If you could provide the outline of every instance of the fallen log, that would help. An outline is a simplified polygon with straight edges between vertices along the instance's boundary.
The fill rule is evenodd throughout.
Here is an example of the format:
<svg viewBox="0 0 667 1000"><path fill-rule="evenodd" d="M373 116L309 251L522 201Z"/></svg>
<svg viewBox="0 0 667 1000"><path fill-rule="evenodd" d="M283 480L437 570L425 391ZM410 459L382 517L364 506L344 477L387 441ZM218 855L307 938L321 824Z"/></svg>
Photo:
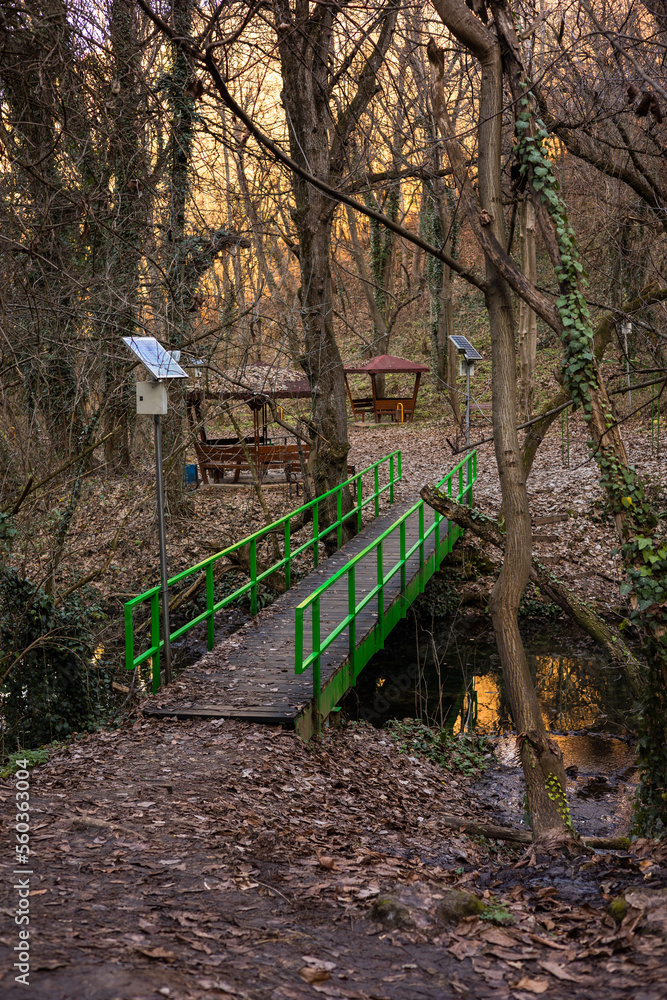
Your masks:
<svg viewBox="0 0 667 1000"><path fill-rule="evenodd" d="M569 614L583 630L605 648L613 663L621 668L635 697L639 696L643 688L640 663L627 646L618 629L603 620L591 606L560 581L543 565L533 559L530 575L531 581L537 585L543 594ZM505 537L498 524L478 510L458 504L430 483L421 490L421 496L428 505L461 527L466 528L485 541L504 551Z"/></svg>

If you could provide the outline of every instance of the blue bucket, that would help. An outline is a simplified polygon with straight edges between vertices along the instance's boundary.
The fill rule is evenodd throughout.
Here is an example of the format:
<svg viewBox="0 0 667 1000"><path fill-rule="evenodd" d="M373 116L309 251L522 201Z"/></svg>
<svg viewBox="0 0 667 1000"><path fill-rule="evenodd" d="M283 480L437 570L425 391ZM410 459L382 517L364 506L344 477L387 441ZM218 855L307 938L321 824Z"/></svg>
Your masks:
<svg viewBox="0 0 667 1000"><path fill-rule="evenodd" d="M184 480L186 485L195 486L197 485L197 465L194 463L187 463L185 466L185 478Z"/></svg>

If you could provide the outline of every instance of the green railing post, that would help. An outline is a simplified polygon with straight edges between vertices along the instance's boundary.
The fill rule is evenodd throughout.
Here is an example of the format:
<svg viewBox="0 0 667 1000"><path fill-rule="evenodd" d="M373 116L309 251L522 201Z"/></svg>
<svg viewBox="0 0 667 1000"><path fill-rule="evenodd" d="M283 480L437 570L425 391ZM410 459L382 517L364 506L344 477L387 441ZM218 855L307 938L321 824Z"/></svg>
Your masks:
<svg viewBox="0 0 667 1000"><path fill-rule="evenodd" d="M394 457L393 453L390 457L390 504L393 504L394 500Z"/></svg>
<svg viewBox="0 0 667 1000"><path fill-rule="evenodd" d="M343 531L342 524L342 486L338 488L336 495L337 530L337 546L339 549L342 545L342 535Z"/></svg>
<svg viewBox="0 0 667 1000"><path fill-rule="evenodd" d="M207 622L207 632L208 650L213 649L214 643L214 602L213 565L210 561L206 567L206 592Z"/></svg>
<svg viewBox="0 0 667 1000"><path fill-rule="evenodd" d="M158 591L151 596L151 644L156 650L152 657L152 680L153 694L159 690L161 683L160 658L160 633L159 600L160 592Z"/></svg>
<svg viewBox="0 0 667 1000"><path fill-rule="evenodd" d="M384 583L383 560L383 544L380 540L377 546L377 584L379 588L377 596L379 638L379 649L384 649Z"/></svg>
<svg viewBox="0 0 667 1000"><path fill-rule="evenodd" d="M374 469L374 485L375 507L375 517L379 517L379 463L376 463Z"/></svg>
<svg viewBox="0 0 667 1000"><path fill-rule="evenodd" d="M363 526L363 509L362 505L363 497L362 476L360 474L357 480L357 527L358 531L361 531Z"/></svg>
<svg viewBox="0 0 667 1000"><path fill-rule="evenodd" d="M314 568L317 568L319 564L319 502L316 502L313 508L313 564Z"/></svg>
<svg viewBox="0 0 667 1000"><path fill-rule="evenodd" d="M291 520L289 516L285 522L284 531L284 551L285 565L284 569L285 583L285 590L290 589L291 585Z"/></svg>
<svg viewBox="0 0 667 1000"><path fill-rule="evenodd" d="M320 599L318 595L312 605L312 640L313 652L315 656L313 660L313 699L316 713L315 726L316 731L320 733L321 727L321 673L320 652L321 646L320 623Z"/></svg>
<svg viewBox="0 0 667 1000"><path fill-rule="evenodd" d="M406 601L407 597L406 592L406 543L405 520L402 518L399 528L400 562L400 582L402 605L402 614L404 618L407 613L407 608Z"/></svg>
<svg viewBox="0 0 667 1000"><path fill-rule="evenodd" d="M458 495L457 499L460 501L463 496L463 466L461 463L458 468Z"/></svg>
<svg viewBox="0 0 667 1000"><path fill-rule="evenodd" d="M126 650L126 669L131 670L135 670L134 656L133 633L133 606L126 603L124 606L125 652Z"/></svg>
<svg viewBox="0 0 667 1000"><path fill-rule="evenodd" d="M298 605L295 611L295 673L303 673L303 619L304 609Z"/></svg>
<svg viewBox="0 0 667 1000"><path fill-rule="evenodd" d="M356 651L356 578L355 567L353 564L348 571L348 616L350 619L348 628L349 646L349 680L350 686L354 686L356 682L356 671L355 667Z"/></svg>
<svg viewBox="0 0 667 1000"><path fill-rule="evenodd" d="M424 542L424 502L422 501L419 506L418 512L419 528L419 585L420 593L424 593L425 585L424 562L425 545Z"/></svg>
<svg viewBox="0 0 667 1000"><path fill-rule="evenodd" d="M250 565L251 587L251 613L254 617L257 613L257 545L256 538L253 538L250 545Z"/></svg>

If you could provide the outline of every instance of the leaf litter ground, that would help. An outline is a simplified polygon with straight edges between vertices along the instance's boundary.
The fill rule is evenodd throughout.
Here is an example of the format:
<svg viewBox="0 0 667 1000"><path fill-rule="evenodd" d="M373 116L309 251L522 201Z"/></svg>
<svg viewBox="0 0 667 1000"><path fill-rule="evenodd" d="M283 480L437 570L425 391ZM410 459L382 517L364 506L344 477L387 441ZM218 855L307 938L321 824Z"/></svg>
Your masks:
<svg viewBox="0 0 667 1000"><path fill-rule="evenodd" d="M482 821L485 815L468 790L468 779L450 775L435 764L397 753L389 734L363 724L332 731L306 745L288 731L229 721L186 722L138 720L131 728L93 734L74 742L32 773L31 996L41 1000L136 1000L163 996L187 1000L214 996L290 1000L320 996L367 1000L459 997L502 998L625 996L657 1000L667 994L667 950L660 915L654 923L644 907L630 908L620 927L604 914L608 898L629 886L641 888L664 884L663 853L646 843L627 853L527 856L516 849L467 837L442 826L441 817L451 813ZM7 1000L26 995L25 987L13 982L13 896L8 844L3 882L2 991ZM451 888L469 890L488 901L504 926L474 916L453 924L438 921L438 904ZM371 919L372 903L388 892L409 914L408 926L396 928ZM9 778L0 787L9 826L13 818L13 782Z"/></svg>

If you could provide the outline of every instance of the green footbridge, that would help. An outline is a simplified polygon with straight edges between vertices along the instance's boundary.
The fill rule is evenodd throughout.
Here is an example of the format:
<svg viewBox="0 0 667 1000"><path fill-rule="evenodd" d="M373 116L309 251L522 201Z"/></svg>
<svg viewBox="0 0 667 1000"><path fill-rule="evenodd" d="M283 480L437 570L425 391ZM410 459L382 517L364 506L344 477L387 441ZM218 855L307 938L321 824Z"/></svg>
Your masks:
<svg viewBox="0 0 667 1000"><path fill-rule="evenodd" d="M177 684L161 690L160 585L125 603L126 669L151 670L154 700L142 706L144 714L185 718L201 717L242 719L292 726L306 739L321 726L406 612L463 532L416 497L397 502L395 494L402 477L401 452L396 450L339 486L168 580L172 620L178 621L178 605L189 594L205 596L205 609L174 628L169 637L174 646L192 629L205 634L209 653L179 674ZM460 502L470 499L477 472L477 455L473 450L439 482L438 486ZM224 608L241 600L249 601L253 620L216 644L216 626L224 626ZM216 596L223 570L231 563L245 567L245 582L230 593ZM281 595L259 612L269 580ZM357 527L353 539L342 544L348 521Z"/></svg>

